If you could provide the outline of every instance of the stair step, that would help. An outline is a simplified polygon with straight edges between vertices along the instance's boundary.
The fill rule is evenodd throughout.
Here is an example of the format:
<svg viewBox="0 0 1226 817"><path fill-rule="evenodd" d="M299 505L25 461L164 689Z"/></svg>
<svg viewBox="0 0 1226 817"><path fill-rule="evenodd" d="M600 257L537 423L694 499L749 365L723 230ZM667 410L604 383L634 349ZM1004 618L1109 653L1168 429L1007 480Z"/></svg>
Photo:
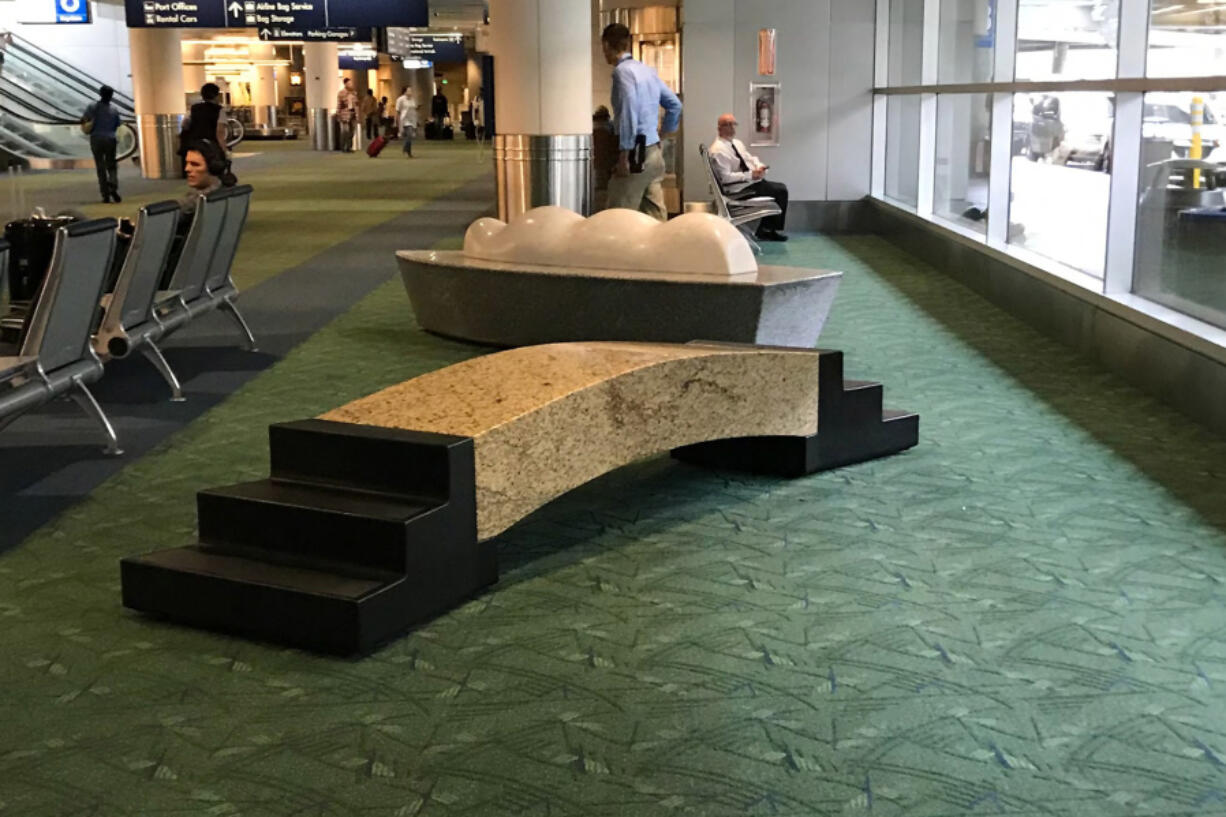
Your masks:
<svg viewBox="0 0 1226 817"><path fill-rule="evenodd" d="M218 552L204 546L196 545L154 552L128 561L138 561L148 566L262 586L354 601L382 586L387 580L364 577L347 576L315 569L275 564L255 558Z"/></svg>
<svg viewBox="0 0 1226 817"><path fill-rule="evenodd" d="M819 430L842 432L878 421L882 411L884 388L880 383L869 381L845 380L841 384L841 390L833 393L827 392L824 396L819 393Z"/></svg>
<svg viewBox="0 0 1226 817"><path fill-rule="evenodd" d="M449 497L461 470L471 469L471 438L316 420L270 425L269 434L272 479L344 487L380 493L444 499Z"/></svg>
<svg viewBox="0 0 1226 817"><path fill-rule="evenodd" d="M404 580L382 581L272 564L248 558L213 552L201 546L168 549L121 561L123 604L130 609L159 614L180 622L341 654L364 651L404 626L386 615L387 601Z"/></svg>
<svg viewBox="0 0 1226 817"><path fill-rule="evenodd" d="M410 523L442 507L446 503L433 498L394 496L329 487L263 480L201 491L197 498L200 536L202 543L282 551L308 561L314 559L392 571L404 571L406 562L407 530Z"/></svg>

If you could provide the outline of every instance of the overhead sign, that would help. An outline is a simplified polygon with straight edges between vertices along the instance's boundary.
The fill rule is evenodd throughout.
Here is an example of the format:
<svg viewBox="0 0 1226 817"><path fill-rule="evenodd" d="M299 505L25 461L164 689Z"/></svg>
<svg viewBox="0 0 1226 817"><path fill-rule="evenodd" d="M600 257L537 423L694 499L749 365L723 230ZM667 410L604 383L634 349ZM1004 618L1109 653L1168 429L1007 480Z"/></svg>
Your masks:
<svg viewBox="0 0 1226 817"><path fill-rule="evenodd" d="M251 27L269 29L269 39L275 39L272 28L279 27L285 31L315 32L326 29L367 28L374 26L425 26L428 22L427 0L125 0L126 19L128 27L179 27L196 28ZM56 0L57 3L75 2L71 0ZM88 0L75 0L83 4Z"/></svg>
<svg viewBox="0 0 1226 817"><path fill-rule="evenodd" d="M451 33L427 34L413 32L400 28L387 28L387 49L390 54L403 58L434 62L464 62L467 58L463 33Z"/></svg>
<svg viewBox="0 0 1226 817"><path fill-rule="evenodd" d="M378 57L377 53L342 53L338 55L338 67L342 70L367 70L371 68L377 68L378 64Z"/></svg>
<svg viewBox="0 0 1226 817"><path fill-rule="evenodd" d="M90 9L88 0L55 0L56 23L71 24L87 24L91 22L90 15Z"/></svg>
<svg viewBox="0 0 1226 817"><path fill-rule="evenodd" d="M370 28L325 28L313 29L309 28L299 29L276 26L265 26L258 30L259 39L263 41L292 41L353 42L369 42L373 36Z"/></svg>

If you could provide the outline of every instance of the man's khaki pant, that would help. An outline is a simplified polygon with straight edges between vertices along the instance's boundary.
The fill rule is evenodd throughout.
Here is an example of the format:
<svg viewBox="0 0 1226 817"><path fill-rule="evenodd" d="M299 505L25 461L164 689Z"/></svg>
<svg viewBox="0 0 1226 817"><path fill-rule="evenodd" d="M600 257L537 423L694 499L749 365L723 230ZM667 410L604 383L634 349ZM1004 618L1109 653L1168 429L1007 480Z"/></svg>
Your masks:
<svg viewBox="0 0 1226 817"><path fill-rule="evenodd" d="M643 172L626 176L613 175L609 180L607 209L620 208L638 210L660 221L666 221L668 216L661 181L665 174L665 167L660 144L647 147Z"/></svg>

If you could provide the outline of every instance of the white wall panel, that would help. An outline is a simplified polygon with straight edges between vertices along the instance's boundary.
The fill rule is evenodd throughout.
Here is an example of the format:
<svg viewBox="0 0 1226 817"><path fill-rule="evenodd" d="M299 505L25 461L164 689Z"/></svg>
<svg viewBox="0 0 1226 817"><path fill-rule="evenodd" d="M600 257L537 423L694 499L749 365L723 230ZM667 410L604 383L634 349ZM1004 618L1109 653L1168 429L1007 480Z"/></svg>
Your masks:
<svg viewBox="0 0 1226 817"><path fill-rule="evenodd" d="M715 121L721 113L732 111L742 124L740 136L750 142L749 84L756 81L781 83L781 146L752 148L772 168L768 177L787 183L794 201L853 200L868 194L871 170L872 106L871 92L874 64L874 5L864 0L692 0L683 7L685 133L687 170L701 171L692 162L699 141L710 143L715 137ZM757 76L757 31L763 27L777 30L777 74L773 77ZM685 198L699 200L707 198L706 179L702 172L686 172Z"/></svg>

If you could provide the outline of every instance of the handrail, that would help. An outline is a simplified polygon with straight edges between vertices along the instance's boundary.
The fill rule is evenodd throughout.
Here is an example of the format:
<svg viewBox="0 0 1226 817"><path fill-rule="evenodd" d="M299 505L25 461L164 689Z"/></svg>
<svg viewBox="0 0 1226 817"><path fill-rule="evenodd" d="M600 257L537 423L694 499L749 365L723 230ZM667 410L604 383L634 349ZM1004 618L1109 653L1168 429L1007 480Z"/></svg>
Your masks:
<svg viewBox="0 0 1226 817"><path fill-rule="evenodd" d="M29 109L43 114L52 116L59 115L65 118L78 117L84 108L73 108L52 99L47 95L39 93L14 71L0 71L0 83L18 91L27 98L24 103ZM31 66L31 70L39 70L35 67Z"/></svg>
<svg viewBox="0 0 1226 817"><path fill-rule="evenodd" d="M101 83L97 79L52 53L9 30L2 39L9 45L17 47L20 51L28 53L35 59L57 68L61 74L65 74L89 95L95 94ZM135 104L133 99L122 92L116 91L113 100L120 107L126 108L134 113Z"/></svg>

